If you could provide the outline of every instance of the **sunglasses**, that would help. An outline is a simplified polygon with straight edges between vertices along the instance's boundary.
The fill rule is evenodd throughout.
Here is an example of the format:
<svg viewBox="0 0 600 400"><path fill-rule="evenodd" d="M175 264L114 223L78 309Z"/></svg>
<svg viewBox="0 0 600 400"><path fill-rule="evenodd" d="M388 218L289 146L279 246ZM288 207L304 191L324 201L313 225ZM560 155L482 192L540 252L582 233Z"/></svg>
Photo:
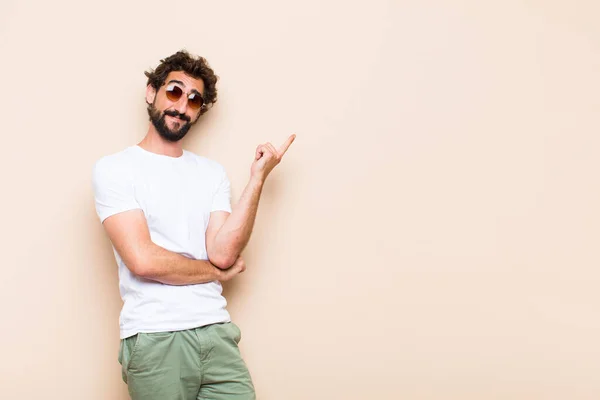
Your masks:
<svg viewBox="0 0 600 400"><path fill-rule="evenodd" d="M166 95L169 100L173 102L177 102L181 98L184 93L183 89L178 86L174 84L169 84L166 89ZM204 99L200 94L196 92L192 92L187 95L187 103L190 108L196 110L201 108L204 104Z"/></svg>

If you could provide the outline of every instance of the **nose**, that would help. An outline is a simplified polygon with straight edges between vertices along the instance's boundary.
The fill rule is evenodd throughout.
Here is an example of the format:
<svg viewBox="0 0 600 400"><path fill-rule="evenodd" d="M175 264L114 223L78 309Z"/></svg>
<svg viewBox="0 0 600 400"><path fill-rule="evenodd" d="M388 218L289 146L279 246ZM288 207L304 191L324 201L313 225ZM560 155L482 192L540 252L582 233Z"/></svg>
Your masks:
<svg viewBox="0 0 600 400"><path fill-rule="evenodd" d="M183 94L178 100L178 101L174 103L173 108L181 114L185 114L187 110L187 98L185 94Z"/></svg>

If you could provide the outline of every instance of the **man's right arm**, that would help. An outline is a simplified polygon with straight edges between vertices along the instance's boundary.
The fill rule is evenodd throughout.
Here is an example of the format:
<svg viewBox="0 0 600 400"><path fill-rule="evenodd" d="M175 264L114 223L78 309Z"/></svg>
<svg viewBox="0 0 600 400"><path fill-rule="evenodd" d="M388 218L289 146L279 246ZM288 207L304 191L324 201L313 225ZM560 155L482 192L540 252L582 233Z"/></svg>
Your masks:
<svg viewBox="0 0 600 400"><path fill-rule="evenodd" d="M167 250L152 242L146 220L141 209L134 209L110 216L104 220L103 226L116 250L129 270L140 277L172 285L180 285L204 283L217 280L224 281L231 279L245 270L245 263L240 257L233 266L225 270L219 269L207 260L195 260Z"/></svg>

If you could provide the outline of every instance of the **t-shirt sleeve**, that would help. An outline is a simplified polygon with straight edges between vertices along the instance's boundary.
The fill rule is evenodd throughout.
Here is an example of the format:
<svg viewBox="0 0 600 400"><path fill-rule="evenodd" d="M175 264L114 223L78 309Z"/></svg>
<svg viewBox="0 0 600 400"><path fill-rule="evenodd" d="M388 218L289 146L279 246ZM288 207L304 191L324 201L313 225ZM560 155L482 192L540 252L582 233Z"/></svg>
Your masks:
<svg viewBox="0 0 600 400"><path fill-rule="evenodd" d="M101 159L94 165L92 178L95 201L96 212L101 222L107 218L118 213L134 209L141 208L134 196L134 188L130 173L123 168L108 162L110 160Z"/></svg>
<svg viewBox="0 0 600 400"><path fill-rule="evenodd" d="M225 211L231 213L231 203L230 182L224 168L220 168L220 176L218 180L217 188L212 200L211 212L216 211Z"/></svg>

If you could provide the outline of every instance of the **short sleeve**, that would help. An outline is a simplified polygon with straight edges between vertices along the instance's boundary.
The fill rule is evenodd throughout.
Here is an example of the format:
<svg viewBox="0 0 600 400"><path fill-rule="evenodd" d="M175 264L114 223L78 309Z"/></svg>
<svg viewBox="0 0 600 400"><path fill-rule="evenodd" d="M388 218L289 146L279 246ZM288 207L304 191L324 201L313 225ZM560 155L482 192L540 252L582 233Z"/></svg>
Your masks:
<svg viewBox="0 0 600 400"><path fill-rule="evenodd" d="M141 208L134 196L134 189L131 174L124 170L124 169L104 158L97 161L94 166L92 179L95 201L96 212L101 222L107 218L118 213L134 209Z"/></svg>
<svg viewBox="0 0 600 400"><path fill-rule="evenodd" d="M225 211L231 213L231 203L230 182L224 168L220 168L220 176L218 180L218 185L212 200L211 212L216 211Z"/></svg>

